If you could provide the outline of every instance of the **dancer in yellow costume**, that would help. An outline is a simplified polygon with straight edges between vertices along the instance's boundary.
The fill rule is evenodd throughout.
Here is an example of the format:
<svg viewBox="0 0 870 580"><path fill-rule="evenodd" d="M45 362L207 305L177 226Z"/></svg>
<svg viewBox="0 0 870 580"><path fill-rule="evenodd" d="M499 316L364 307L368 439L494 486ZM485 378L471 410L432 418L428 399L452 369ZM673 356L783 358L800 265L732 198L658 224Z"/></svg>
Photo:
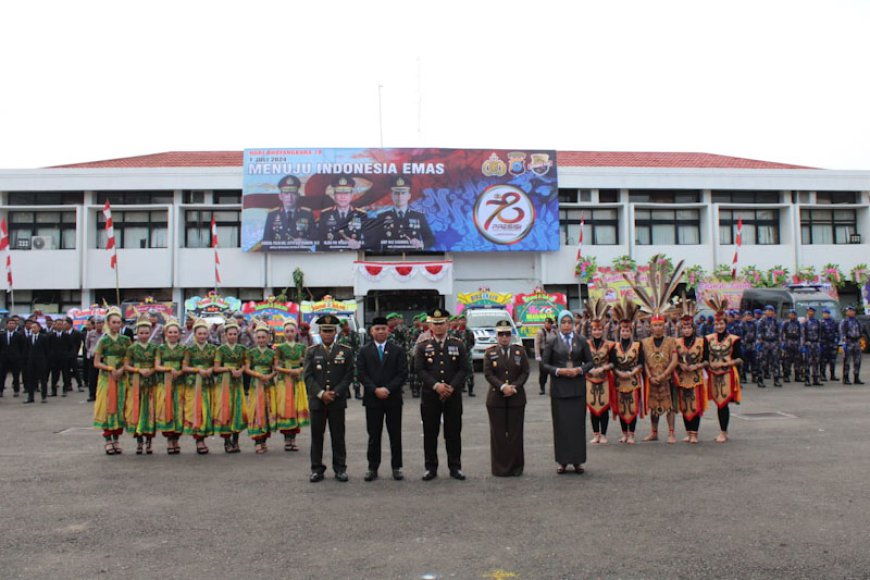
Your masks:
<svg viewBox="0 0 870 580"><path fill-rule="evenodd" d="M267 451L266 439L271 435L270 401L274 393L274 384L273 380L276 374L273 369L275 353L268 345L270 334L269 326L262 322L258 322L255 326L254 336L256 345L248 349L246 356L245 371L251 378L247 403L248 433L254 439L256 453L261 454Z"/></svg>
<svg viewBox="0 0 870 580"><path fill-rule="evenodd" d="M209 453L204 439L213 433L211 406L211 400L213 393L213 371L216 347L208 342L209 330L208 325L203 319L197 319L192 326L193 340L186 348L182 369L186 374L184 388L183 429L184 435L192 435L196 442L197 453L203 455Z"/></svg>
<svg viewBox="0 0 870 580"><path fill-rule="evenodd" d="M94 367L99 370L93 423L94 427L102 430L105 441L105 451L107 455L122 454L118 439L124 428L124 411L126 391L126 379L123 366L127 348L130 344L130 339L120 333L123 323L122 315L117 308L113 307L107 313L105 326L106 330L97 345L94 360Z"/></svg>
<svg viewBox="0 0 870 580"><path fill-rule="evenodd" d="M244 393L243 377L246 351L247 349L238 343L240 330L238 323L232 318L224 327L224 343L216 349L214 368L215 376L214 398L212 408L214 432L224 438L225 453L240 453L239 433L246 428L246 405Z"/></svg>
<svg viewBox="0 0 870 580"><path fill-rule="evenodd" d="M181 396L183 391L184 376L182 366L185 353L185 348L180 344L181 326L175 318L169 318L163 326L164 341L157 348L155 367L160 374L156 375L155 386L155 401L156 429L160 431L167 440L167 454L174 455L180 453L179 439L183 432L183 400Z"/></svg>
<svg viewBox="0 0 870 580"><path fill-rule="evenodd" d="M271 429L280 431L284 436L284 451L298 451L295 438L302 428L310 424L307 392L302 374L306 347L296 341L298 332L296 322L288 319L284 324L284 342L275 347L274 369L277 373L275 381L275 396L272 401L272 417L276 420Z"/></svg>
<svg viewBox="0 0 870 580"><path fill-rule="evenodd" d="M124 364L128 379L128 394L125 404L126 430L135 436L137 441L136 455L143 455L143 438L145 443L145 453L152 455L152 440L156 429L154 377L156 372L155 365L157 346L150 341L152 325L147 316L141 316L136 323L136 341L127 348Z"/></svg>

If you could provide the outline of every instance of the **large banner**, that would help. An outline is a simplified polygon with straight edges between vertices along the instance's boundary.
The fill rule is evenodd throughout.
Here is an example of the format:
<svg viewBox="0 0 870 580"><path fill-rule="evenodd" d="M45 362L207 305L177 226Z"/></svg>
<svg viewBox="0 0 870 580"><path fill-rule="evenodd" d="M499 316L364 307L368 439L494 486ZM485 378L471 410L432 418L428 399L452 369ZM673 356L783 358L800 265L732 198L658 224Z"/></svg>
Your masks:
<svg viewBox="0 0 870 580"><path fill-rule="evenodd" d="M567 297L562 293L549 293L537 288L535 291L529 294L519 294L515 297L514 308L514 318L519 328L521 338L534 338L535 334L543 325L547 317L555 320L560 310L567 309Z"/></svg>
<svg viewBox="0 0 870 580"><path fill-rule="evenodd" d="M550 251L559 250L558 197L556 154L554 150L365 149L248 149L244 155L242 246L243 251L337 251L365 249L380 252L441 251Z"/></svg>
<svg viewBox="0 0 870 580"><path fill-rule="evenodd" d="M355 300L350 300L342 301L333 299L333 297L327 295L320 301L301 301L299 309L303 322L311 324L318 318L326 314L333 314L340 318L355 318L357 308L357 304Z"/></svg>
<svg viewBox="0 0 870 580"><path fill-rule="evenodd" d="M265 300L258 302L250 301L244 304L241 311L249 322L256 318L265 321L276 335L283 336L284 323L290 318L298 324L299 312L299 307L296 303L279 301L274 297L270 297Z"/></svg>
<svg viewBox="0 0 870 580"><path fill-rule="evenodd" d="M640 300L636 298L635 294L628 282L624 278L622 273L606 267L604 268L599 268L593 281L589 284L588 289L590 298L595 298L602 299L609 304L614 305L624 298L630 299L640 305ZM647 274L648 267L643 266L638 268L636 275L637 283L646 290L649 290Z"/></svg>

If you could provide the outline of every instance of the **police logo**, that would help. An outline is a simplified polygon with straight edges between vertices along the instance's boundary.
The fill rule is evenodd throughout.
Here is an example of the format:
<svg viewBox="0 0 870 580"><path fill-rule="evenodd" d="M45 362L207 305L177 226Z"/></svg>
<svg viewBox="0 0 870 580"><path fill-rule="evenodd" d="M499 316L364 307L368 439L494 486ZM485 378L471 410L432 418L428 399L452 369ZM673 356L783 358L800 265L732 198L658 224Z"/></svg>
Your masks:
<svg viewBox="0 0 870 580"><path fill-rule="evenodd" d="M537 175L542 176L547 174L552 166L552 162L549 158L549 154L539 153L532 153L529 165L529 169Z"/></svg>
<svg viewBox="0 0 870 580"><path fill-rule="evenodd" d="M508 160L509 171L512 175L517 176L524 174L526 170L525 163L526 154L522 152L513 152L508 154Z"/></svg>
<svg viewBox="0 0 870 580"><path fill-rule="evenodd" d="M505 175L507 168L505 163L500 159L496 153L492 153L488 159L482 164L482 175L489 177L500 177Z"/></svg>

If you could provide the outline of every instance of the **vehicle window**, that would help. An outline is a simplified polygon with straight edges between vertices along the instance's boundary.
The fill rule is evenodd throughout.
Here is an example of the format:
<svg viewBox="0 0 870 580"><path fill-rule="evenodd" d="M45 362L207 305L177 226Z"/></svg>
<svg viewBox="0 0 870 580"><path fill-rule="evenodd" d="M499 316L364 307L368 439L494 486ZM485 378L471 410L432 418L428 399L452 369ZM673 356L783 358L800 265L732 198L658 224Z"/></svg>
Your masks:
<svg viewBox="0 0 870 580"><path fill-rule="evenodd" d="M467 312L467 325L472 328L490 327L494 327L497 322L508 318L506 314L501 312L497 313L475 313Z"/></svg>
<svg viewBox="0 0 870 580"><path fill-rule="evenodd" d="M802 301L797 303L795 309L797 313L798 317L805 317L808 306L812 305L816 310L816 317L821 318L823 309L829 309L831 313L831 318L839 321L842 317L838 303L833 300L814 300L812 301Z"/></svg>

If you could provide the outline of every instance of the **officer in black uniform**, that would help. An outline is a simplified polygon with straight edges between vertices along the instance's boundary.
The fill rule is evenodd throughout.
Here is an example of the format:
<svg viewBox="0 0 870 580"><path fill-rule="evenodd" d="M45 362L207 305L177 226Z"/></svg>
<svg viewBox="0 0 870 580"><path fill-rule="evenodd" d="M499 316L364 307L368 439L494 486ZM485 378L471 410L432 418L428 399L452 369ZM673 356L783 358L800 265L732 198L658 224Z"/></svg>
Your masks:
<svg viewBox="0 0 870 580"><path fill-rule="evenodd" d="M266 249L280 249L285 248L313 250L315 225L313 214L307 209L299 207L300 193L300 180L292 175L286 175L279 183L279 199L282 205L271 210L266 217L262 247Z"/></svg>
<svg viewBox="0 0 870 580"><path fill-rule="evenodd" d="M415 366L422 384L421 409L424 437L425 472L422 479L427 482L437 477L438 462L437 441L443 415L444 431L449 471L452 478L459 480L467 479L461 468L461 428L462 406L461 390L465 383L468 354L462 341L447 335L449 312L437 308L428 314L429 328L432 334L431 338L416 345Z"/></svg>
<svg viewBox="0 0 870 580"><path fill-rule="evenodd" d="M336 331L340 320L330 313L315 320L319 327L322 344L309 347L306 352L303 371L309 400L311 432L311 458L312 472L310 476L310 482L318 482L323 480L326 469L322 461L325 430L329 426L332 445L332 464L336 479L341 482L348 482L346 470L345 417L349 387L353 375L353 355L350 347L336 343Z"/></svg>
<svg viewBox="0 0 870 580"><path fill-rule="evenodd" d="M424 213L409 209L409 202L412 194L411 179L403 174L392 177L391 184L391 195L394 207L379 214L377 221L377 245L376 249L384 251L418 251L430 249L436 241Z"/></svg>
<svg viewBox="0 0 870 580"><path fill-rule="evenodd" d="M0 397L2 397L5 386L7 375L11 373L12 377L12 386L14 393L14 397L18 397L20 393L21 387L20 378L21 374L20 369L25 350L25 339L23 334L17 331L17 326L16 322L13 318L9 318L6 322L6 329L0 333Z"/></svg>
<svg viewBox="0 0 870 580"><path fill-rule="evenodd" d="M366 212L352 207L353 196L355 183L353 177L346 175L340 175L335 178L331 184L333 191L335 206L321 213L318 225L318 239L322 250L358 250L364 247L366 242L365 238L369 227L369 219Z"/></svg>

